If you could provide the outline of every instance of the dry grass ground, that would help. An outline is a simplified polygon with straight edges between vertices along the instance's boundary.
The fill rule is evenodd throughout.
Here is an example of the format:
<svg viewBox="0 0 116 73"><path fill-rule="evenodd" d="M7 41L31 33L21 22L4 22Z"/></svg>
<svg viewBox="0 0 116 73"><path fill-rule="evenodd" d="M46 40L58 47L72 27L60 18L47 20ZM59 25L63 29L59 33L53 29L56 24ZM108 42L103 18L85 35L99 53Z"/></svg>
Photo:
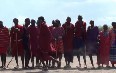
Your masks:
<svg viewBox="0 0 116 73"><path fill-rule="evenodd" d="M9 68L8 68L5 70L0 69L0 73L116 73L116 68L104 68L106 67L99 69L98 70L97 65L96 62L97 64L96 57L96 56L93 57L95 66L95 69L92 69L92 67L88 56L86 57L87 61L88 68L86 69L83 68L84 66L83 60L81 56L81 61L82 67L80 68L76 68L76 66L80 66L78 64L77 58L75 57L74 56L74 61L75 62L71 63L72 68L67 70L66 71L63 67L65 66L65 62L63 57L62 62L62 68L60 69L50 69L49 71L45 72L40 69L33 69L23 70L20 68L19 70L12 69L15 68L13 67L17 65L16 64L14 58L13 61L10 63ZM13 57L7 57L7 65L8 63L11 59ZM19 59L19 64L21 68L21 63L21 62ZM31 67L31 62L30 65ZM1 66L1 62L0 64ZM110 65L111 67L111 64Z"/></svg>

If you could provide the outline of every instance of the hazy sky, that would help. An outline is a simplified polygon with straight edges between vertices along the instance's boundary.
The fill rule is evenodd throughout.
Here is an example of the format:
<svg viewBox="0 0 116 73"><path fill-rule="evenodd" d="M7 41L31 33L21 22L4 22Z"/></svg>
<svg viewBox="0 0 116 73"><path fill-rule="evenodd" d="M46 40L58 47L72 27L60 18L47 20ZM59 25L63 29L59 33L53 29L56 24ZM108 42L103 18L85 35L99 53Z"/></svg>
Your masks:
<svg viewBox="0 0 116 73"><path fill-rule="evenodd" d="M20 24L24 24L24 19L28 17L31 19L33 19L38 20L36 19L40 16L44 16L46 21L48 25L51 25L52 20L55 19L59 19L63 24L66 20L67 16L69 16L73 19L72 20L73 25L77 20L77 18L79 14L83 16L83 20L87 22L87 25L89 25L89 21L92 20L96 21L95 22L95 25L101 25L106 24L111 25L112 20L113 21L116 21L116 0L0 0L0 20L3 21L5 26L10 27L13 25L14 25L12 21L13 18L18 18L20 23Z"/></svg>

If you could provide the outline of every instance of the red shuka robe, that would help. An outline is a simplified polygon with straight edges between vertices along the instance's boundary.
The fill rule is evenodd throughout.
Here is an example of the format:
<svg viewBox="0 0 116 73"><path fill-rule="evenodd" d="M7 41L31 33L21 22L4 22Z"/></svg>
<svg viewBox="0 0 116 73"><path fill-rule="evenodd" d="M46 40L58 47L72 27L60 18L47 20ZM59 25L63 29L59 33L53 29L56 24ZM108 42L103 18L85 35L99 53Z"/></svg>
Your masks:
<svg viewBox="0 0 116 73"><path fill-rule="evenodd" d="M2 54L6 54L7 50L7 49L9 46L10 41L9 32L8 28L4 27L2 28L0 28L0 56Z"/></svg>
<svg viewBox="0 0 116 73"><path fill-rule="evenodd" d="M18 54L19 56L24 55L24 49L22 40L23 32L23 27L20 25L16 25L18 26L13 26L11 29L10 33L11 41L11 46L12 56L14 56ZM17 41L16 38L16 32L17 34ZM18 28L18 31L15 29Z"/></svg>
<svg viewBox="0 0 116 73"><path fill-rule="evenodd" d="M73 44L74 30L74 25L71 23L67 23L67 22L61 26L63 27L65 32L63 37L64 51L65 52L71 52L73 49Z"/></svg>
<svg viewBox="0 0 116 73"><path fill-rule="evenodd" d="M29 32L29 44L31 51L32 56L37 56L37 27L35 26L29 26L28 30Z"/></svg>
<svg viewBox="0 0 116 73"><path fill-rule="evenodd" d="M99 37L100 42L99 43L99 47L98 51L99 59L100 64L104 64L108 65L109 63L109 55L110 51L109 53L110 49L110 36L108 31L108 35L106 36L104 36L104 32L102 32L104 31L100 32Z"/></svg>
<svg viewBox="0 0 116 73"><path fill-rule="evenodd" d="M86 35L86 24L83 20L82 23L78 21L75 23L75 37L79 38L83 38L85 41Z"/></svg>
<svg viewBox="0 0 116 73"><path fill-rule="evenodd" d="M55 50L52 46L51 40L52 42L52 36L50 31L48 27L45 23L44 21L41 25L40 23L40 27L39 40L39 46L41 53L41 59L44 60L48 60L52 58L50 56L49 53Z"/></svg>
<svg viewBox="0 0 116 73"><path fill-rule="evenodd" d="M51 27L53 28L50 27L51 32L53 37L53 41L52 42L58 54L59 53L63 53L63 39L62 38L64 34L64 29L61 27Z"/></svg>

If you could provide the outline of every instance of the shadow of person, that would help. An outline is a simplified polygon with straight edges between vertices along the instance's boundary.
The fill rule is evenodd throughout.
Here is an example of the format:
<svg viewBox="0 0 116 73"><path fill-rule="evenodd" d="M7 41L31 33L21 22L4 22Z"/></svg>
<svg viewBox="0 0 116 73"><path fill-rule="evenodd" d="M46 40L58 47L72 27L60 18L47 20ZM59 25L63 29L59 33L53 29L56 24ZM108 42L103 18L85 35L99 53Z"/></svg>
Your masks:
<svg viewBox="0 0 116 73"><path fill-rule="evenodd" d="M49 71L40 71L38 72L25 72L28 73L49 73Z"/></svg>

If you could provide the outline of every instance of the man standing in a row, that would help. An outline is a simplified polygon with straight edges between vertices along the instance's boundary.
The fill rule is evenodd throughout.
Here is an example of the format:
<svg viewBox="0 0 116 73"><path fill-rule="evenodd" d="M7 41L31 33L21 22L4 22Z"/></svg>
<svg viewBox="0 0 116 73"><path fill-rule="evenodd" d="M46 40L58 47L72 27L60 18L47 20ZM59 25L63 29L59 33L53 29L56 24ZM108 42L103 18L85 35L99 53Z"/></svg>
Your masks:
<svg viewBox="0 0 116 73"><path fill-rule="evenodd" d="M111 41L111 37L109 29L108 31L108 27L105 23L105 25L103 25L103 30L99 32L99 37L98 35L99 42L99 46L97 56L98 69L99 68L101 67L100 65L101 63L103 68L104 64L107 66L105 67L109 67L110 53ZM111 50L112 50L112 49L111 48Z"/></svg>
<svg viewBox="0 0 116 73"><path fill-rule="evenodd" d="M0 52L2 64L1 68L5 68L6 64L6 55L7 49L9 46L9 41L10 43L9 38L9 32L8 28L7 28L3 26L3 22L1 20L0 22Z"/></svg>
<svg viewBox="0 0 116 73"><path fill-rule="evenodd" d="M57 20L53 21L53 26L49 27L51 31L53 38L52 43L54 46L56 50L57 51L51 54L52 56L53 57L57 59L59 59L60 63L61 62L63 50L63 39L62 38L64 34L64 30L61 26L60 20L56 19ZM51 68L55 68L55 62L52 62L52 64ZM56 67L61 68L61 64L60 64Z"/></svg>
<svg viewBox="0 0 116 73"><path fill-rule="evenodd" d="M29 68L28 64L29 64L30 57L31 57L29 43L29 33L28 28L30 24L30 19L28 18L25 19L25 24L23 26L23 35L22 40L23 38L23 43L25 54L25 68Z"/></svg>
<svg viewBox="0 0 116 73"><path fill-rule="evenodd" d="M86 33L86 21L85 23L82 19L84 18L80 15L78 16L78 20L75 24L75 47L77 50L77 56L79 63L79 64L81 68L80 58L80 54L84 55L83 56L84 61L85 65L85 69L87 67L86 62L86 52L85 47Z"/></svg>
<svg viewBox="0 0 116 73"><path fill-rule="evenodd" d="M73 62L73 44L74 30L74 26L71 22L71 18L69 17L67 17L66 21L62 26L64 29L64 35L63 39L64 49L64 56L66 64L67 65L63 68L71 68L70 63L71 62Z"/></svg>
<svg viewBox="0 0 116 73"><path fill-rule="evenodd" d="M110 48L111 46L110 51L110 60L113 68L114 67L116 66L113 64L116 64L116 22L112 22L112 29L110 31L110 39L111 43L109 44L111 44Z"/></svg>
<svg viewBox="0 0 116 73"><path fill-rule="evenodd" d="M47 25L46 24L45 19L44 21L44 16L43 18L42 16L38 18L38 20L40 24L39 28L40 26L39 40L39 45L40 51L39 49L40 53L40 58L42 62L43 66L43 70L46 70L47 68L47 66L44 61L52 60L58 63L59 65L59 62L52 57L51 57L49 53L54 51L54 47L53 49L51 41L52 41L52 36L50 31Z"/></svg>
<svg viewBox="0 0 116 73"><path fill-rule="evenodd" d="M37 28L35 24L36 23L34 19L32 19L31 22L31 24L28 29L29 33L29 43L31 54L31 56L32 68L34 68L34 57L38 58L37 57L37 53L39 52L37 52L38 48L37 49L38 44L37 46L37 39L38 41L37 36Z"/></svg>
<svg viewBox="0 0 116 73"><path fill-rule="evenodd" d="M88 26L86 38L86 47L87 55L89 55L90 60L93 67L94 68L93 60L92 56L96 54L97 54L98 42L98 37L99 31L98 27L94 25L94 21L92 19L90 22L90 26Z"/></svg>
<svg viewBox="0 0 116 73"><path fill-rule="evenodd" d="M18 24L18 19L16 18L14 18L13 21L15 25L12 27L11 28L10 34L11 44L11 48L12 56L14 56L16 61L17 66L13 68L17 68L15 69L19 68L18 60L18 56L21 56L22 63L22 67L24 67L24 50L22 42L23 42L22 38L23 34L23 27L22 26Z"/></svg>

